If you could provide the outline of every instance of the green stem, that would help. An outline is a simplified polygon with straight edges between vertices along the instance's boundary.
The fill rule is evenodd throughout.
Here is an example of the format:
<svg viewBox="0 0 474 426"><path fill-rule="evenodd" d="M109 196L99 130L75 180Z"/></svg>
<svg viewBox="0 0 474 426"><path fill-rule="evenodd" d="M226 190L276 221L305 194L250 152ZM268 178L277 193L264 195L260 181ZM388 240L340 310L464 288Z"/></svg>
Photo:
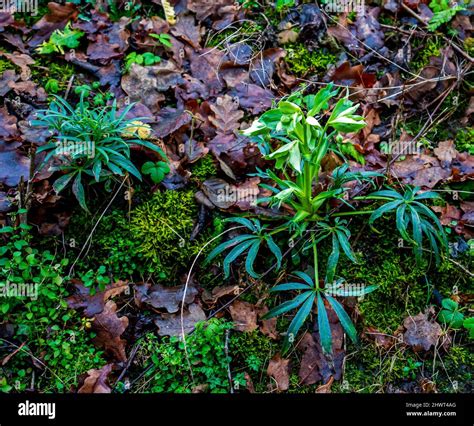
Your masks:
<svg viewBox="0 0 474 426"><path fill-rule="evenodd" d="M312 178L313 178L312 174L311 165L308 160L308 162L305 162L304 167L305 167L304 171L305 175L304 183L305 193L305 205L309 212L311 208L312 190Z"/></svg>
<svg viewBox="0 0 474 426"><path fill-rule="evenodd" d="M382 196L357 196L352 199L356 200L391 200L391 198Z"/></svg>
<svg viewBox="0 0 474 426"><path fill-rule="evenodd" d="M371 214L376 210L369 210L365 211L357 211L351 212L353 211L337 213L332 214L333 217L347 216L356 215L367 214Z"/></svg>
<svg viewBox="0 0 474 426"><path fill-rule="evenodd" d="M315 241L315 233L313 232L311 233L311 237L313 248L314 268L314 273L315 283L316 289L319 290L319 279L318 262L318 258L317 245Z"/></svg>

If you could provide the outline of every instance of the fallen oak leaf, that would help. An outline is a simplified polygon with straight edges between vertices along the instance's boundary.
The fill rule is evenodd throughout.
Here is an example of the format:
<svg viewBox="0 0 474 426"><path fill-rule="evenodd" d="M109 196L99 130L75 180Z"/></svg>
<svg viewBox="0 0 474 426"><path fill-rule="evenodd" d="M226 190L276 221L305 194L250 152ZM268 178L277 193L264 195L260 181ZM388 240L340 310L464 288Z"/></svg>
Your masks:
<svg viewBox="0 0 474 426"><path fill-rule="evenodd" d="M76 279L71 280L76 289L76 293L66 299L69 308L77 310L83 308L85 316L91 318L100 313L104 310L105 304L109 299L118 295L126 291L129 287L128 282L122 281L118 281L112 284L106 286L105 290L94 293L92 296L89 288L85 287L81 281Z"/></svg>
<svg viewBox="0 0 474 426"><path fill-rule="evenodd" d="M182 71L171 61L162 60L159 64L151 66L142 66L135 63L131 65L129 72L122 78L121 84L122 88L130 98L130 102L141 102L149 108L154 113L159 110L158 103L165 99L163 92L164 92L184 82L181 75Z"/></svg>
<svg viewBox="0 0 474 426"><path fill-rule="evenodd" d="M127 316L117 317L117 305L110 299L105 305L103 311L96 316L92 326L93 330L96 334L96 336L93 340L94 344L102 348L110 355L119 361L124 362L127 360L125 349L127 342L120 337L128 326L129 322Z"/></svg>
<svg viewBox="0 0 474 426"><path fill-rule="evenodd" d="M218 97L215 104L210 106L215 116L209 116L209 121L217 128L217 132L225 135L230 134L239 129L240 125L239 121L244 117L244 112L238 109L239 105L238 98L233 98L228 95L222 97Z"/></svg>
<svg viewBox="0 0 474 426"><path fill-rule="evenodd" d="M347 60L339 66L334 72L331 79L334 82L339 85L342 85L354 87L361 86L365 88L372 88L376 82L376 74L369 73L365 73L364 68L362 64L351 66Z"/></svg>
<svg viewBox="0 0 474 426"><path fill-rule="evenodd" d="M84 381L84 384L79 388L78 393L101 394L111 393L113 391L110 387L107 382L109 376L112 370L113 364L108 364L100 369L92 369L87 372L88 376Z"/></svg>
<svg viewBox="0 0 474 426"><path fill-rule="evenodd" d="M254 84L241 83L236 85L234 89L229 93L234 97L238 99L241 107L255 115L263 112L271 107L274 96L271 91Z"/></svg>
<svg viewBox="0 0 474 426"><path fill-rule="evenodd" d="M453 140L448 140L439 143L437 149L436 147L433 151L436 156L440 161L443 168L449 167L453 161L457 156L459 154L455 147Z"/></svg>
<svg viewBox="0 0 474 426"><path fill-rule="evenodd" d="M390 349L396 342L396 339L392 336L383 333L379 331L374 327L369 326L364 330L363 335L369 340L374 342L377 347L380 347L386 350Z"/></svg>

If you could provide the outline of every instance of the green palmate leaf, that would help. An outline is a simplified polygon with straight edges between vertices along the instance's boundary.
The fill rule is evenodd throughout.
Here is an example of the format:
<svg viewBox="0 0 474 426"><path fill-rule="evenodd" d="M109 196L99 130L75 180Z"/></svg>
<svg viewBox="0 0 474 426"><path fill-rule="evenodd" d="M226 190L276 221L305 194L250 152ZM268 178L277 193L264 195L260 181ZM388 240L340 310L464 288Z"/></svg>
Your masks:
<svg viewBox="0 0 474 426"><path fill-rule="evenodd" d="M242 242L231 250L225 258L223 264L223 266L225 278L228 278L230 275L230 264L233 262L244 252L255 242L255 238L251 240ZM260 243L259 239L257 243Z"/></svg>
<svg viewBox="0 0 474 426"><path fill-rule="evenodd" d="M326 297L331 305L339 319L345 331L354 343L358 342L357 333L355 327L350 318L342 306L337 300L327 294Z"/></svg>
<svg viewBox="0 0 474 426"><path fill-rule="evenodd" d="M247 273L251 276L257 279L260 275L255 272L254 269L254 263L260 247L260 240L255 241L251 244L246 260L245 265Z"/></svg>
<svg viewBox="0 0 474 426"><path fill-rule="evenodd" d="M322 89L315 95L310 95L305 97L304 100L306 104L309 111L308 116L312 117L320 113L320 111L329 107L329 100L334 97L338 93L338 89L333 89L333 84L331 83Z"/></svg>
<svg viewBox="0 0 474 426"><path fill-rule="evenodd" d="M295 297L293 300L285 302L276 307L272 309L263 316L261 317L264 319L270 319L277 316L296 308L297 307L307 300L307 298L315 293L312 291L307 291Z"/></svg>
<svg viewBox="0 0 474 426"><path fill-rule="evenodd" d="M233 218L225 219L226 222L232 222L240 224L246 227L252 231L255 232L258 232L256 224L250 220L246 218L240 217L237 217Z"/></svg>
<svg viewBox="0 0 474 426"><path fill-rule="evenodd" d="M269 292L287 291L294 290L305 290L312 289L310 288L312 287L305 283L289 282L290 283L286 283L278 285L269 290L271 291Z"/></svg>
<svg viewBox="0 0 474 426"><path fill-rule="evenodd" d="M77 173L73 172L64 175L57 179L56 180L53 184L53 189L54 189L56 193L60 193L68 184L75 175Z"/></svg>
<svg viewBox="0 0 474 426"><path fill-rule="evenodd" d="M79 172L76 176L73 183L72 188L72 190L80 205L85 211L89 212L85 199L85 193L83 185L81 180L82 176L81 172Z"/></svg>
<svg viewBox="0 0 474 426"><path fill-rule="evenodd" d="M328 258L327 266L326 279L326 283L332 283L334 280L335 273L339 258L340 252L338 239L334 233L332 236L332 249L331 253Z"/></svg>
<svg viewBox="0 0 474 426"><path fill-rule="evenodd" d="M412 226L414 240L416 245L414 246L416 260L419 261L421 260L422 252L422 229L419 215L415 209L410 207L411 212Z"/></svg>
<svg viewBox="0 0 474 426"><path fill-rule="evenodd" d="M317 308L318 326L322 348L325 353L328 354L332 353L332 339L331 330L329 322L328 317L324 303L320 293L317 293Z"/></svg>
<svg viewBox="0 0 474 426"><path fill-rule="evenodd" d="M407 204L402 204L397 208L396 213L396 223L397 229L403 238L405 240L410 242L414 242L413 241L410 237L407 231L407 227L409 223L409 218L406 218L405 215L407 207Z"/></svg>
<svg viewBox="0 0 474 426"><path fill-rule="evenodd" d="M267 236L266 238L267 244L269 248L274 255L277 261L277 265L276 269L279 270L281 266L282 254L282 253L280 249L271 236Z"/></svg>
<svg viewBox="0 0 474 426"><path fill-rule="evenodd" d="M289 152L289 163L292 167L293 169L299 173L301 173L301 155L300 148L298 143L297 142Z"/></svg>
<svg viewBox="0 0 474 426"><path fill-rule="evenodd" d="M377 197L387 197L389 200L390 198L402 200L405 198L403 196L396 191L392 190L378 190L380 191L376 191L370 194L370 196Z"/></svg>
<svg viewBox="0 0 474 426"><path fill-rule="evenodd" d="M339 243L341 246L343 250L346 255L352 262L357 263L357 259L356 259L351 247L350 246L348 239L344 232L337 230L336 232Z"/></svg>
<svg viewBox="0 0 474 426"><path fill-rule="evenodd" d="M371 224L380 217L384 214L389 212L393 210L399 206L404 201L400 200L396 200L387 203L382 206L373 212L369 219L369 223Z"/></svg>
<svg viewBox="0 0 474 426"><path fill-rule="evenodd" d="M160 183L164 179L165 175L169 173L170 171L169 165L165 162L162 161L154 162L149 161L144 163L142 167L142 173L145 174L150 175L150 177L155 184Z"/></svg>
<svg viewBox="0 0 474 426"><path fill-rule="evenodd" d="M280 101L278 104L278 108L283 114L287 114L300 113L302 112L300 107L296 104L291 102L285 101Z"/></svg>
<svg viewBox="0 0 474 426"><path fill-rule="evenodd" d="M206 264L208 263L217 256L226 250L244 241L251 240L255 240L257 237L254 235L240 235L230 240L220 244L214 249L211 252L206 259Z"/></svg>
<svg viewBox="0 0 474 426"><path fill-rule="evenodd" d="M291 322L284 340L283 349L283 354L289 349L290 343L294 342L299 331L301 327L304 323L311 312L316 294L312 293L306 300L296 314Z"/></svg>
<svg viewBox="0 0 474 426"><path fill-rule="evenodd" d="M301 271L296 271L292 274L304 280L309 286L314 287L314 282L312 278L306 273Z"/></svg>
<svg viewBox="0 0 474 426"><path fill-rule="evenodd" d="M451 310L452 311L457 310L459 306L458 303L453 300L449 298L444 298L441 303L443 308L447 310Z"/></svg>
<svg viewBox="0 0 474 426"><path fill-rule="evenodd" d="M440 195L437 193L432 191L428 191L416 195L414 200L431 199L441 199Z"/></svg>

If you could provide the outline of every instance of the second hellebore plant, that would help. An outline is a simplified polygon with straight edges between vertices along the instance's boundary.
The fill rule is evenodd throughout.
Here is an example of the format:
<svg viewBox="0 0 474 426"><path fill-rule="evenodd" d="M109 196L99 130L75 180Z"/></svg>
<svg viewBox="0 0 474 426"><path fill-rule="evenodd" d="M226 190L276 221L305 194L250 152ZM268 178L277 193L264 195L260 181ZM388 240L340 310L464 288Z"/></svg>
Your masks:
<svg viewBox="0 0 474 426"><path fill-rule="evenodd" d="M387 213L395 213L397 229L404 240L413 245L417 261L422 256L423 238L427 241L438 260L440 252L438 244L445 250L447 244L443 229L435 214L422 201L437 197L435 192L420 192L419 188L408 188L403 195L392 189L381 190L365 196L354 196L351 200L374 200L384 203L375 210L359 210L349 201L350 182L363 186L373 185L373 179L384 175L369 171L351 172L347 163L335 168L327 178L320 180L321 164L326 155L332 151L340 155L338 147L342 140L341 133L357 132L365 126L364 118L356 114L359 105L354 105L347 97L343 97L330 107L330 100L336 96L338 91L330 84L314 95L305 96L298 92L279 102L277 107L266 112L243 133L255 139L266 159L275 161L274 170L259 171L255 174L268 183L261 185L273 194L257 202L267 202L283 214L284 222L277 226L261 223L265 218L231 218L249 231L217 246L209 255L208 261L226 250L230 250L224 260L224 269L226 277L230 275L230 264L246 252L245 266L249 275L256 277L260 276L254 269L254 262L261 246L265 244L276 259L276 269L281 267L282 253L274 238L278 234L286 232L295 245L301 243L302 253L310 253L313 266L304 271L293 271L294 280L274 287L271 292L295 291L300 294L269 311L265 318L275 317L297 308L284 340L284 351L287 351L301 327L315 307L322 348L326 354L332 353L332 339L327 309L333 309L347 334L353 341L357 341L356 330L349 316L336 297L361 296L377 289L374 285L348 290L344 278L337 276L336 272L341 253L353 262L357 261L349 241L351 234L343 217L361 214L370 214L370 224ZM318 244L329 237L333 248L328 257L324 275L319 264ZM347 207L346 211L339 211L343 207Z"/></svg>

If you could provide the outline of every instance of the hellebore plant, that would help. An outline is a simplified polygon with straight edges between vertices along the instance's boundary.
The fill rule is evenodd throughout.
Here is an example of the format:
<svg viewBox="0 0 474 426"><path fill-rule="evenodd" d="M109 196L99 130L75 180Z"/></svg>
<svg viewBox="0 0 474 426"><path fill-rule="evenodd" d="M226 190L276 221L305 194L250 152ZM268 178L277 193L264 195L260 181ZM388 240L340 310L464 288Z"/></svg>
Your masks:
<svg viewBox="0 0 474 426"><path fill-rule="evenodd" d="M153 143L146 140L150 133L150 127L137 118L130 119L126 117L133 104L128 105L119 113L115 99L111 106L98 107L94 108L84 101L85 92L81 92L79 103L75 108L64 99L56 96L49 109L39 111L38 119L32 121L32 126L44 126L56 133L55 140L40 147L36 153L45 151L46 155L42 165L46 165L53 156L61 159L62 165L51 167L50 170L64 172L52 185L58 194L71 184L73 192L83 209L87 210L83 181L83 177L93 178L96 183L104 181L109 185L115 176L124 176L128 174L142 180L141 174L131 160L131 148L140 147L154 151L167 161L166 155L163 150Z"/></svg>
<svg viewBox="0 0 474 426"><path fill-rule="evenodd" d="M417 261L422 255L424 235L438 259L441 251L438 244L445 250L447 245L443 229L437 217L422 201L437 197L437 193L429 192L420 193L420 188L408 188L403 195L392 189L386 189L363 196L356 196L349 200L350 182L369 187L374 184L374 178L384 176L374 171L351 171L347 163L335 168L326 179L320 180L322 160L331 151L341 155L337 148L343 133L357 132L365 126L363 118L355 113L359 106L352 103L347 96L341 98L330 108L330 102L339 92L330 84L314 95L303 96L299 91L280 101L275 108L266 112L243 133L257 141L260 149L266 159L275 161L273 170L260 170L255 174L265 181L261 186L271 192L271 196L259 199L259 203L265 202L282 213L284 222L275 227L275 219L269 224L260 223L266 218L231 218L250 231L222 243L209 254L207 262L230 248L224 260L224 271L227 278L230 273L230 264L246 252L245 268L251 277L260 277L254 268L254 262L261 246L266 245L276 259L276 269L281 268L282 252L274 237L285 231L295 245L302 241L302 253L312 252L313 267L306 270L293 272L294 280L274 287L271 292L296 291L300 294L269 311L265 318L271 318L297 309L285 337L283 351L287 351L302 326L315 307L322 348L326 354L332 353L332 339L327 309L333 309L349 337L356 343L357 334L353 323L341 304L335 297L361 296L375 290L375 285L364 286L348 289L343 278L336 275L338 262L342 254L353 262L357 260L349 242L351 234L345 217L361 214L370 214L370 224L387 213L395 212L397 229L403 239L414 246ZM324 277L319 262L318 244L329 237L333 248L328 257ZM353 201L374 200L385 204L374 210L356 210ZM340 211L342 207L347 207L346 211Z"/></svg>

